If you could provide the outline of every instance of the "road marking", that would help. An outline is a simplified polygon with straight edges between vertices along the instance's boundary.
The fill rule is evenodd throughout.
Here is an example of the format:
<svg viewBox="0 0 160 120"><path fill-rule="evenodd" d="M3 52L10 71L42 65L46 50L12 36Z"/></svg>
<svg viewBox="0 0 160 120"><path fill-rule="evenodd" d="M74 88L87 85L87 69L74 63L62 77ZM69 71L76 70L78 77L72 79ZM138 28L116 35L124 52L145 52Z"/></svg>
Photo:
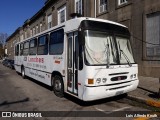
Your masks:
<svg viewBox="0 0 160 120"><path fill-rule="evenodd" d="M160 101L148 100L147 99L146 103L151 106L158 107L160 108Z"/></svg>
<svg viewBox="0 0 160 120"><path fill-rule="evenodd" d="M140 117L133 119L136 120L150 120L150 119L155 117L156 116L152 116L148 117ZM158 117L160 114L159 112L154 112L150 114L152 115L156 115Z"/></svg>
<svg viewBox="0 0 160 120"><path fill-rule="evenodd" d="M112 110L114 111L107 112L104 110L98 108L94 108L97 110L106 114L110 114L118 111L124 111L124 110L132 108L133 107L123 107L123 108Z"/></svg>
<svg viewBox="0 0 160 120"><path fill-rule="evenodd" d="M142 117L138 118L133 119L135 120L149 120L150 118L145 117Z"/></svg>

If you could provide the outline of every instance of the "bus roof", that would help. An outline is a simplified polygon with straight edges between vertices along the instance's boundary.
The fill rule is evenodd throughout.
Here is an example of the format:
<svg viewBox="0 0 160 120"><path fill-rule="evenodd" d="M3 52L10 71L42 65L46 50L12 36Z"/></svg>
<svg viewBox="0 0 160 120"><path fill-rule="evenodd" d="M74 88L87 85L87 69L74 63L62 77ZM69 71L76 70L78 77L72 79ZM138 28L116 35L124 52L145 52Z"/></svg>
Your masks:
<svg viewBox="0 0 160 120"><path fill-rule="evenodd" d="M107 23L119 26L127 28L127 27L119 23L107 20L95 18L83 17L78 17L80 18L76 18L66 21L65 28L66 26L65 32L69 32L75 30L76 28L77 30L79 26L82 21L87 20L101 22Z"/></svg>
<svg viewBox="0 0 160 120"><path fill-rule="evenodd" d="M70 33L69 32L77 30L79 27L81 22L85 20L95 21L100 22L108 23L119 26L127 28L127 27L119 23L107 20L95 18L85 17L76 17L78 18L74 18L67 21L63 23L53 27L42 32L26 39L22 41L18 42L19 43L29 40L33 38L49 32L51 31L55 31L53 30L60 28L64 28L64 32L66 33Z"/></svg>

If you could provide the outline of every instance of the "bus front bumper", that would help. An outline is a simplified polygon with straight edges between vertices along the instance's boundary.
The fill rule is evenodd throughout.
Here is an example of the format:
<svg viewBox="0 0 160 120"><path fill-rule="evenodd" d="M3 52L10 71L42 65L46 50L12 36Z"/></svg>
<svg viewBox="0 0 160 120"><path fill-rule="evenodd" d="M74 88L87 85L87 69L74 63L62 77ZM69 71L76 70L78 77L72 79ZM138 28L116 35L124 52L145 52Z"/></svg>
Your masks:
<svg viewBox="0 0 160 120"><path fill-rule="evenodd" d="M84 92L82 100L85 101L91 101L101 99L115 96L120 95L126 93L127 93L134 90L138 87L139 81L137 78L136 80L132 81L128 82L130 83L126 83L115 85L117 84L113 85L96 86L93 87L89 86L84 86Z"/></svg>

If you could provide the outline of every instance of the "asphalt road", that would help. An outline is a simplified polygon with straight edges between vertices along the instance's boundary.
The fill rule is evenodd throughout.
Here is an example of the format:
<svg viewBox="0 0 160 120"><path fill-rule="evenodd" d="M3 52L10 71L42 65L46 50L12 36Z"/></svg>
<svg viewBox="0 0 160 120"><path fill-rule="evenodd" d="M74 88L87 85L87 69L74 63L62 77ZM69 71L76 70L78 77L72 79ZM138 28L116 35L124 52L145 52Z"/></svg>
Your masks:
<svg viewBox="0 0 160 120"><path fill-rule="evenodd" d="M119 112L125 113L125 111L148 111L148 110L139 106L129 104L131 101L126 100L126 95L100 100L92 102L83 102L79 100L68 95L67 96L66 94L64 98L59 98L56 96L54 94L51 90L51 88L34 80L30 78L24 79L13 70L10 69L5 67L0 63L0 111L50 111L51 116L54 116L54 112L60 116L51 117L35 118L0 118L0 119L13 120L25 119L34 120L54 120L52 119L61 120L83 120L81 119L90 120L98 120L96 119L105 120L135 120L135 118L129 118L117 116ZM107 114L108 115L112 115L109 117L95 117L99 115L99 113ZM76 114L81 113L79 117L75 117L71 114L75 112L76 110ZM80 113L82 112L80 111L86 111L84 112ZM66 112L61 112L64 111ZM95 112L90 112L93 111Z"/></svg>

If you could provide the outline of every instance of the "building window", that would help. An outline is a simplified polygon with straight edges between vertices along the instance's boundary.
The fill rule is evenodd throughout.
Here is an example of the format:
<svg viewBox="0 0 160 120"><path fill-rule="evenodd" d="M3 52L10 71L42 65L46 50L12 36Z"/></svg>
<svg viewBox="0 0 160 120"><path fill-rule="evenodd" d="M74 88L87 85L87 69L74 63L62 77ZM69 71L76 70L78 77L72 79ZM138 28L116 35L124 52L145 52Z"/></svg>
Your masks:
<svg viewBox="0 0 160 120"><path fill-rule="evenodd" d="M24 38L23 33L21 36L21 42Z"/></svg>
<svg viewBox="0 0 160 120"><path fill-rule="evenodd" d="M82 0L75 0L75 13L78 13L82 15Z"/></svg>
<svg viewBox="0 0 160 120"><path fill-rule="evenodd" d="M58 10L58 24L62 23L66 21L66 6L64 6Z"/></svg>
<svg viewBox="0 0 160 120"><path fill-rule="evenodd" d="M128 0L118 0L118 5L120 5L124 4L128 2Z"/></svg>
<svg viewBox="0 0 160 120"><path fill-rule="evenodd" d="M147 57L154 57L155 60L157 56L160 60L160 12L157 13L154 13L147 15L146 20L146 42L147 40L146 47L146 53Z"/></svg>
<svg viewBox="0 0 160 120"><path fill-rule="evenodd" d="M16 42L16 40L13 41L13 46L15 46Z"/></svg>
<svg viewBox="0 0 160 120"><path fill-rule="evenodd" d="M25 30L25 40L27 37L27 32Z"/></svg>
<svg viewBox="0 0 160 120"><path fill-rule="evenodd" d="M37 24L36 29L36 33L38 34L39 33L39 29L37 28L39 28Z"/></svg>
<svg viewBox="0 0 160 120"><path fill-rule="evenodd" d="M32 34L32 28L30 31L30 37L34 36Z"/></svg>
<svg viewBox="0 0 160 120"><path fill-rule="evenodd" d="M105 12L107 9L107 0L99 0L99 13Z"/></svg>
<svg viewBox="0 0 160 120"><path fill-rule="evenodd" d="M48 15L48 29L52 27L52 15Z"/></svg>
<svg viewBox="0 0 160 120"><path fill-rule="evenodd" d="M36 31L34 27L33 30L33 37L36 33Z"/></svg>
<svg viewBox="0 0 160 120"><path fill-rule="evenodd" d="M42 32L42 23L40 23L40 32Z"/></svg>

